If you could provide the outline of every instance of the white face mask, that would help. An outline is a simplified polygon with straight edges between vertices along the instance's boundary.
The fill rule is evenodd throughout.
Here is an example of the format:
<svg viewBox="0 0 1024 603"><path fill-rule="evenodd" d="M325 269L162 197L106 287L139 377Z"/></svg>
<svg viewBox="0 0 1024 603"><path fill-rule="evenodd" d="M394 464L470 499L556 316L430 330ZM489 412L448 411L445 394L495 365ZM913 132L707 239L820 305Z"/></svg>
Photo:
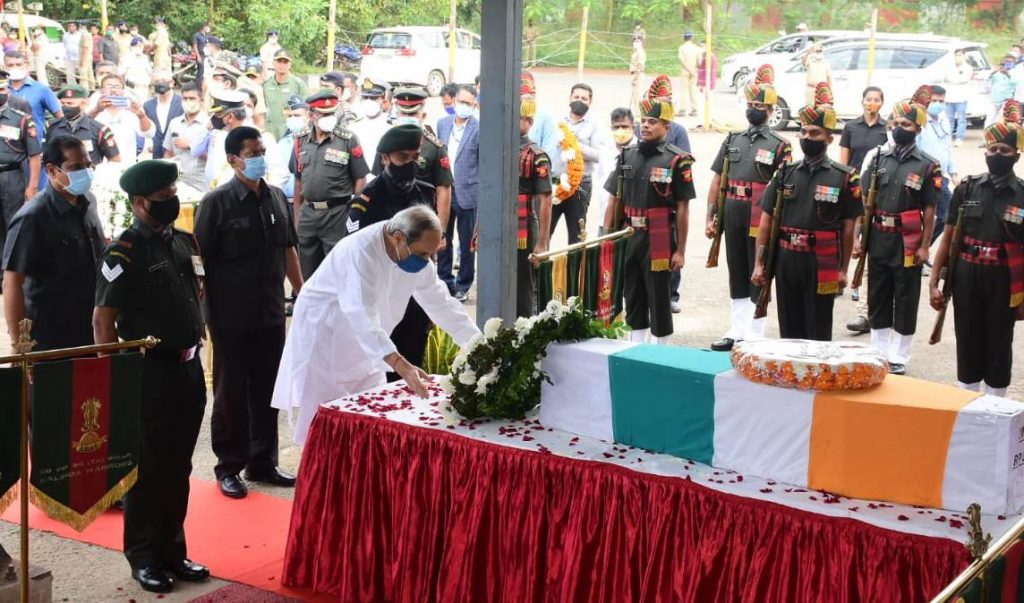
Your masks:
<svg viewBox="0 0 1024 603"><path fill-rule="evenodd" d="M462 103L457 103L455 107L455 115L461 119L467 119L474 115L474 109L469 105Z"/></svg>
<svg viewBox="0 0 1024 603"><path fill-rule="evenodd" d="M330 115L328 116L322 117L317 120L317 127L323 132L328 133L333 131L337 124L337 119L338 119L336 115Z"/></svg>
<svg viewBox="0 0 1024 603"><path fill-rule="evenodd" d="M340 98L341 102L348 102L351 98L351 93L350 89L346 88L344 88L341 93L341 97Z"/></svg>
<svg viewBox="0 0 1024 603"><path fill-rule="evenodd" d="M380 104L376 101L371 99L365 99L361 102L361 106L363 115L371 119L376 118L382 111Z"/></svg>
<svg viewBox="0 0 1024 603"><path fill-rule="evenodd" d="M290 131L294 134L301 132L305 127L306 123L306 119L300 116L286 117L286 125Z"/></svg>
<svg viewBox="0 0 1024 603"><path fill-rule="evenodd" d="M28 74L27 70L23 69L10 69L8 72L8 76L10 80L15 81L21 81L27 78Z"/></svg>
<svg viewBox="0 0 1024 603"><path fill-rule="evenodd" d="M394 125L414 125L419 126L420 124L419 119L415 117L409 116L405 116L403 117L399 117L394 120Z"/></svg>

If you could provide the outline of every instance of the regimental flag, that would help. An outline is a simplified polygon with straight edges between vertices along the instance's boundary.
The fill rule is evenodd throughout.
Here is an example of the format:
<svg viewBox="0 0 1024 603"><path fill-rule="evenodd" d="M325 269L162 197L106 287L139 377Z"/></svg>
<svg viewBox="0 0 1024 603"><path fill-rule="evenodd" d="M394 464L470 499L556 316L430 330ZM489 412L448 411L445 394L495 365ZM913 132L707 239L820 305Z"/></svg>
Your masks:
<svg viewBox="0 0 1024 603"><path fill-rule="evenodd" d="M582 289L581 284L581 269L583 250L577 249L566 254L557 256L535 268L535 282L538 311L542 311L549 301L554 300L564 303L571 297L579 296Z"/></svg>
<svg viewBox="0 0 1024 603"><path fill-rule="evenodd" d="M581 271L584 255L584 249L577 249L570 252L566 255L565 297L564 301L571 297L577 297L581 295L582 289L582 276Z"/></svg>
<svg viewBox="0 0 1024 603"><path fill-rule="evenodd" d="M586 248L582 298L586 308L594 313L596 318L609 325L622 311L625 252L626 238L600 242L598 246Z"/></svg>
<svg viewBox="0 0 1024 603"><path fill-rule="evenodd" d="M994 559L992 563L978 576L973 579L958 595L953 601L967 603L1018 603L1024 600L1024 541L1018 539L1008 548L1004 554Z"/></svg>
<svg viewBox="0 0 1024 603"><path fill-rule="evenodd" d="M51 517L81 531L134 485L137 475L142 369L142 356L136 353L47 363L34 366L34 385L32 393L32 460L30 497L34 505Z"/></svg>
<svg viewBox="0 0 1024 603"><path fill-rule="evenodd" d="M21 420L21 406L22 368L6 368L0 370L0 514L14 500L16 493L15 487L20 477L20 452L22 439Z"/></svg>
<svg viewBox="0 0 1024 603"><path fill-rule="evenodd" d="M534 282L538 309L543 309L553 297L552 284L552 274L554 263L559 258L555 258L550 261L543 262L533 267L534 273Z"/></svg>

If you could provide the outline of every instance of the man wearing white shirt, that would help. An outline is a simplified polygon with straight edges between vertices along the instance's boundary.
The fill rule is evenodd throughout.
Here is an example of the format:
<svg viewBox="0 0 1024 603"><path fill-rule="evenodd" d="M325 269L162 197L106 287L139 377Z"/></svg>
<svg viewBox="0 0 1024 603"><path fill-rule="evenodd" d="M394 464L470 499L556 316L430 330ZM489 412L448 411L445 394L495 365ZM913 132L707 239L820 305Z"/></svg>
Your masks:
<svg viewBox="0 0 1024 603"><path fill-rule="evenodd" d="M82 33L78 29L78 24L75 22L70 22L63 37L63 41L65 49L65 61L66 77L68 85L73 85L77 83L76 76L79 64L81 37Z"/></svg>
<svg viewBox="0 0 1024 603"><path fill-rule="evenodd" d="M600 159L601 150L606 144L605 130L588 112L593 99L593 89L585 83L576 83L570 91L570 111L565 121L578 142L584 161L584 174L576 192L570 197L552 207L551 224L551 234L553 234L560 218L565 215L568 234L568 243L572 244L580 241L581 221L585 221L593 189L593 176Z"/></svg>
<svg viewBox="0 0 1024 603"><path fill-rule="evenodd" d="M461 305L449 295L430 258L440 246L442 231L437 215L426 206L413 206L398 213L387 222L371 226L346 237L333 248L319 268L305 284L298 298L275 385L272 406L284 410L299 409L294 439L303 444L319 404L386 383L387 371L397 372L419 396L426 397L425 372L410 363L398 353L389 335L404 315L411 298L415 299L431 319L463 346L480 332Z"/></svg>
<svg viewBox="0 0 1024 603"><path fill-rule="evenodd" d="M969 85L973 75L973 68L966 61L965 52L961 49L954 52L954 65L948 69L944 78L946 86L946 109L948 120L952 127L953 144L958 147L963 143L966 133L967 122L966 117Z"/></svg>
<svg viewBox="0 0 1024 603"><path fill-rule="evenodd" d="M97 106L99 113L94 117L97 121L109 127L113 133L121 156L122 162L126 167L137 162L137 135L148 139L153 137L156 130L154 125L144 112L140 103L133 97L125 96L124 80L119 75L107 75L101 83L102 94Z"/></svg>
<svg viewBox="0 0 1024 603"><path fill-rule="evenodd" d="M202 110L200 90L195 82L189 82L182 86L181 101L184 114L171 120L166 133L164 158L172 160L179 166L179 181L199 191L206 191L206 182L204 173L206 162L206 154L198 148L208 133L208 119Z"/></svg>

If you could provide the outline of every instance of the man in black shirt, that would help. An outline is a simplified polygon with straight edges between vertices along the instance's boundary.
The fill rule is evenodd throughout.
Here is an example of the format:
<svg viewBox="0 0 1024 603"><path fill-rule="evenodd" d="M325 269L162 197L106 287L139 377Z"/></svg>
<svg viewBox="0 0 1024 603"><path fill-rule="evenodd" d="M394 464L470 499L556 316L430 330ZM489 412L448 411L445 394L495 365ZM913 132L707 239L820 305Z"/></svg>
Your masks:
<svg viewBox="0 0 1024 603"><path fill-rule="evenodd" d="M33 321L32 336L37 342L36 351L93 344L92 316L96 282L97 259L105 246L103 229L95 208L96 200L89 192L92 179L91 162L82 141L70 136L58 136L48 141L43 160L48 178L48 186L38 193L16 213L12 219L3 254L4 279L3 284L5 317L12 342L17 340L18 324L25 317Z"/></svg>
<svg viewBox="0 0 1024 603"><path fill-rule="evenodd" d="M297 294L303 283L296 246L297 236L283 191L263 180L266 173L265 150L259 130L244 126L231 130L225 141L226 159L234 170L234 177L203 197L195 222L195 232L205 264L207 292L207 317L211 330L214 358L213 370L214 402L212 421L212 446L219 460L214 470L222 492L233 499L246 496L248 490L238 475L245 468L247 480L286 486L294 486L294 477L277 468L277 411L269 406L285 338L284 279L288 279Z"/></svg>

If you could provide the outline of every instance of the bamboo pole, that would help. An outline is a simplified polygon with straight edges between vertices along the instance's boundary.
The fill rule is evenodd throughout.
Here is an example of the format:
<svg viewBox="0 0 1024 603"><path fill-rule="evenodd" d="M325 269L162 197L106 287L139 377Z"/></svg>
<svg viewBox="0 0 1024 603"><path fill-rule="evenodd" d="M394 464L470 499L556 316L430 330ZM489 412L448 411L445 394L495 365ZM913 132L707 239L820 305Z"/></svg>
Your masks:
<svg viewBox="0 0 1024 603"><path fill-rule="evenodd" d="M583 72L585 60L589 13L589 6L584 6L582 15L578 57L577 70L577 81L583 81Z"/></svg>
<svg viewBox="0 0 1024 603"><path fill-rule="evenodd" d="M868 47L867 78L867 84L871 85L875 68L876 50L876 40L878 13L878 8L872 9L870 28L870 33Z"/></svg>
<svg viewBox="0 0 1024 603"><path fill-rule="evenodd" d="M327 39L326 71L330 72L334 71L335 48L335 27L337 4L337 0L329 0L328 18Z"/></svg>
<svg viewBox="0 0 1024 603"><path fill-rule="evenodd" d="M152 337L130 341L35 352L31 351L36 343L31 338L32 320L24 319L19 322L17 341L13 347L18 354L0 357L0 364L17 364L22 370L21 407L20 428L21 432L19 501L20 511L20 595L22 603L28 603L29 599L29 472L29 389L33 364L37 361L50 360L130 349L151 349L159 343L159 339Z"/></svg>
<svg viewBox="0 0 1024 603"><path fill-rule="evenodd" d="M448 83L455 82L456 51L457 45L457 36L456 32L457 20L457 0L450 0L449 23L448 58L449 62L448 75Z"/></svg>
<svg viewBox="0 0 1024 603"><path fill-rule="evenodd" d="M531 253L528 259L532 262L540 263L548 261L552 258L580 249L592 246L605 241L632 236L635 232L631 226L624 229L613 233L607 234L591 239L573 244L561 249L549 251L539 254L535 254Z"/></svg>
<svg viewBox="0 0 1024 603"><path fill-rule="evenodd" d="M704 132L709 132L711 125L711 94L712 72L712 26L713 20L712 11L713 9L710 0L706 3L705 30L706 37L705 48L705 62L704 117L703 124Z"/></svg>
<svg viewBox="0 0 1024 603"><path fill-rule="evenodd" d="M108 12L108 0L100 0L100 13L101 17L100 30L101 35L105 35L106 29L109 23Z"/></svg>

